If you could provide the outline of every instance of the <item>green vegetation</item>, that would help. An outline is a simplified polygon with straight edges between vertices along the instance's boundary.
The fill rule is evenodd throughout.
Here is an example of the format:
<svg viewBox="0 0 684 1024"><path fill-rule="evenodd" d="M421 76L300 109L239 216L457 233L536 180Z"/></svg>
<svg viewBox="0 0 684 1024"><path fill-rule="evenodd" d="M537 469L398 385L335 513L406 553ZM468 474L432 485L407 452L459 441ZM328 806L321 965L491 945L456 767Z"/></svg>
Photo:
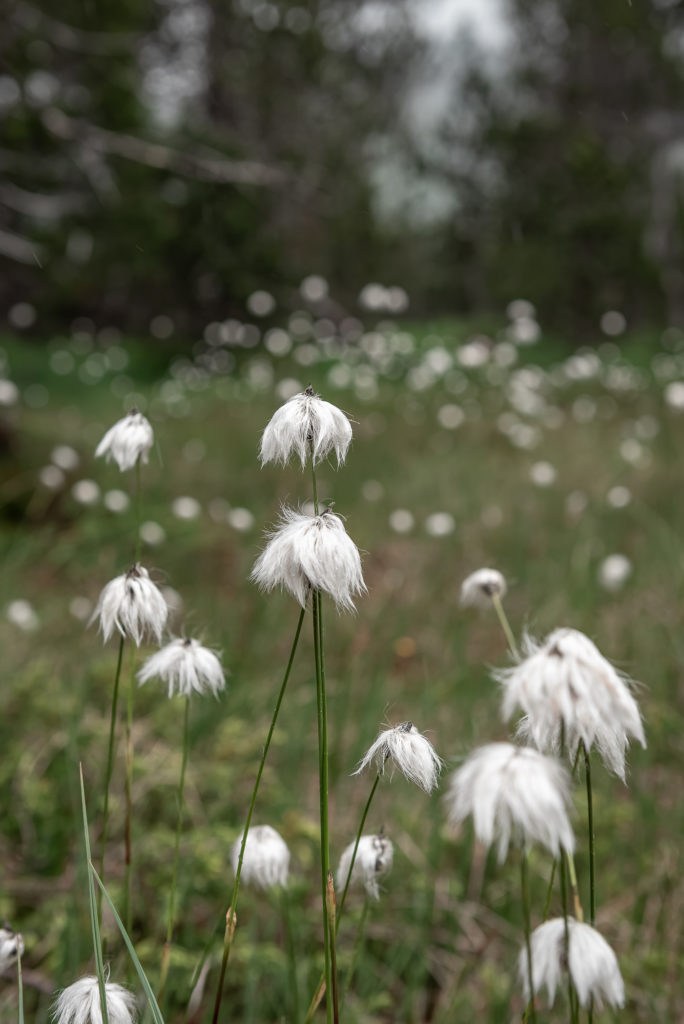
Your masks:
<svg viewBox="0 0 684 1024"><path fill-rule="evenodd" d="M200 1020L210 1015L232 882L228 851L240 832L299 610L291 597L259 595L246 578L281 502L308 494L309 482L295 467L258 469L258 435L284 396L282 381L309 383L355 419L355 440L344 470L320 468L320 500L334 500L363 556L368 593L353 617L325 608L330 757L330 833L333 865L353 837L374 777L349 777L383 722L414 721L452 768L477 744L507 737L489 668L507 663L506 645L495 616L459 608L462 577L483 565L497 566L510 582L506 607L515 631L541 635L562 624L582 629L622 669L645 684L639 691L649 747L631 750L628 789L595 765L598 925L618 955L629 995L624 1024L681 1021L682 830L681 763L684 728L682 600L681 413L663 398L668 381L684 379L684 356L675 337L663 352L641 339L568 358L560 344L516 349L506 341L462 356L470 327L450 321L401 332L389 326L335 349L305 339L288 355L197 345L192 358L131 341L101 350L65 337L40 348L6 338L7 376L18 385L23 402L3 412L0 633L4 678L0 695L0 916L24 934L23 978L27 1021L45 1022L52 992L93 968L78 766L83 761L93 851L96 855L117 643L106 645L84 622L104 583L129 567L134 551L134 511L112 512L100 496L91 506L75 500L73 484L89 478L104 492L133 489L133 476L92 457L97 441L128 405L139 402L154 425L157 446L143 472L143 519L161 526L143 548L143 563L183 598L173 626L222 651L230 686L221 701L193 698L175 931L166 996L168 1024L184 1021L194 972L206 951L211 963ZM470 828L449 834L439 792L430 798L399 776L382 781L371 809L367 830L385 828L395 844L395 866L370 914L347 1005L346 1021L451 1023L519 1019L524 1006L514 970L522 936L517 853L502 867L475 846ZM222 1014L244 1024L286 1020L291 970L287 928L292 927L301 1005L307 1005L321 974L316 703L310 630L304 630L265 771L253 821L276 826L293 852L286 918L279 898L242 888ZM153 988L159 971L173 858L184 707L151 682L134 695L133 943ZM121 718L113 781L105 884L119 911L123 901L124 754ZM351 890L336 947L342 980L351 962L363 900ZM71 445L81 459L55 490L38 481L56 445ZM102 935L113 981L125 981L128 955L106 907ZM540 923L551 863L534 850L529 865L533 926ZM582 899L589 906L584 792L576 786L577 868ZM613 552L628 556L632 575L614 591L600 585L600 564ZM39 620L37 629L21 629L5 612L17 600L29 601ZM12 979L0 979L0 1017L15 1019L18 993ZM533 467L544 461L556 470L548 487L532 483ZM180 497L193 497L200 506L193 518L178 517ZM539 1021L567 1021L562 997ZM389 526L397 509L411 514L405 533Z"/></svg>

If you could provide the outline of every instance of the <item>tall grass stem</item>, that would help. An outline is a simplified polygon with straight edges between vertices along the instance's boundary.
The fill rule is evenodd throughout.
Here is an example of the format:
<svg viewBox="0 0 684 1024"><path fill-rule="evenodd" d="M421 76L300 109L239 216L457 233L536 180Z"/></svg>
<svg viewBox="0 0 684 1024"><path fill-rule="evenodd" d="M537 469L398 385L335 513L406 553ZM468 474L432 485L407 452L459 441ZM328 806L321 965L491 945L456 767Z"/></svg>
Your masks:
<svg viewBox="0 0 684 1024"><path fill-rule="evenodd" d="M120 638L112 699L107 760L104 793L100 869L99 873L101 878L104 878L104 869L109 813L109 793L113 768L114 747L119 688L125 638L122 634ZM97 897L97 903L98 917L101 917L102 893L98 886Z"/></svg>
<svg viewBox="0 0 684 1024"><path fill-rule="evenodd" d="M142 494L141 489L141 461L139 455L135 464L135 510L136 530L135 553L135 561L136 565L140 561L141 547Z"/></svg>
<svg viewBox="0 0 684 1024"><path fill-rule="evenodd" d="M516 641L498 592L491 595L492 603L507 641L510 652L517 661L520 657Z"/></svg>
<svg viewBox="0 0 684 1024"><path fill-rule="evenodd" d="M329 854L328 809L328 751L327 728L327 705L325 683L325 671L323 653L321 612L322 604L320 591L314 590L312 595L314 652L315 658L317 713L319 755L320 850L321 862L321 884L326 986L326 1010L328 1024L332 1023L332 999L333 985L331 955L331 934L328 924L327 903L326 896L328 873L330 869Z"/></svg>
<svg viewBox="0 0 684 1024"><path fill-rule="evenodd" d="M590 925L595 926L596 908L595 865L595 842L591 767L590 754L582 740L584 756L587 802L588 826L590 883Z"/></svg>
<svg viewBox="0 0 684 1024"><path fill-rule="evenodd" d="M23 986L23 979L21 957L21 949L19 944L17 944L17 974L18 996L18 1024L24 1024Z"/></svg>
<svg viewBox="0 0 684 1024"><path fill-rule="evenodd" d="M530 906L528 876L528 859L527 850L523 846L520 857L521 877L521 891L523 911L528 980L530 994L529 1013L529 1018L532 1022L536 1022L536 1013L534 996L533 967L531 945Z"/></svg>
<svg viewBox="0 0 684 1024"><path fill-rule="evenodd" d="M226 925L222 960L212 1019L212 1024L217 1024L222 998L224 980L236 923L235 914L246 841L266 760L282 702L290 675L302 628L306 609L302 609L299 618L283 679L264 746L251 798L243 833L229 911L226 916Z"/></svg>
<svg viewBox="0 0 684 1024"><path fill-rule="evenodd" d="M89 905L91 921L93 948L99 992L101 1013L103 1024L108 1024L108 1018L106 994L106 978L103 959L101 938L98 913L93 878L91 871L91 853L82 764L80 762L79 767L81 799L82 820L88 879Z"/></svg>
<svg viewBox="0 0 684 1024"><path fill-rule="evenodd" d="M131 644L129 682L127 694L126 721L125 795L125 891L124 918L127 932L130 936L132 921L132 790L134 755L132 732L133 716L133 702L135 679L135 649Z"/></svg>

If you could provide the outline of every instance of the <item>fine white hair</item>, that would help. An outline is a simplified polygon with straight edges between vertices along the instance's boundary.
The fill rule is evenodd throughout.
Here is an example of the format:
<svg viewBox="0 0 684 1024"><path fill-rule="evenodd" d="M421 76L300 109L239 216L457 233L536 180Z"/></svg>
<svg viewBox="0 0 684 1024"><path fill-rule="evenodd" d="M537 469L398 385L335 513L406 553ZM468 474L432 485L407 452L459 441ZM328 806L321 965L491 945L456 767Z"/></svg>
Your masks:
<svg viewBox="0 0 684 1024"><path fill-rule="evenodd" d="M295 395L277 410L264 430L261 440L259 453L262 465L271 462L286 464L292 455L297 455L304 469L309 455L315 464L323 460L334 450L339 467L344 461L352 438L351 423L345 414L335 406L323 400L309 387L303 392Z"/></svg>
<svg viewBox="0 0 684 1024"><path fill-rule="evenodd" d="M353 610L355 596L366 592L359 551L346 532L342 518L328 509L318 515L308 515L283 507L279 524L270 534L267 545L255 563L250 577L262 590L285 589L305 608L310 590L320 590L326 592L340 609Z"/></svg>
<svg viewBox="0 0 684 1024"><path fill-rule="evenodd" d="M446 800L449 823L455 827L471 814L477 838L489 848L496 839L499 861L504 861L511 840L526 844L538 841L558 857L561 847L571 852L574 847L574 837L568 814L570 803L570 781L568 773L559 762L533 749L506 743L494 743L476 749L451 777Z"/></svg>
<svg viewBox="0 0 684 1024"><path fill-rule="evenodd" d="M625 781L625 755L630 736L646 747L646 742L640 712L630 689L630 680L620 675L586 635L575 629L555 629L540 645L527 636L524 642L524 659L513 667L494 674L503 685L502 715L507 721L519 707L524 715L518 726L518 735L529 741L541 750L558 751L563 733L568 754L573 759L579 742L583 742L588 751L594 745L609 769Z"/></svg>
<svg viewBox="0 0 684 1024"><path fill-rule="evenodd" d="M98 620L105 643L116 630L123 636L128 636L139 646L145 639L154 638L159 644L168 615L168 607L162 593L152 581L147 570L138 563L127 572L111 580L103 589L90 621Z"/></svg>
<svg viewBox="0 0 684 1024"><path fill-rule="evenodd" d="M55 1024L103 1024L98 977L87 975L60 992L54 1004L52 1013ZM136 1001L133 994L122 986L111 982L105 982L105 998L109 1024L133 1024L135 1017Z"/></svg>
<svg viewBox="0 0 684 1024"><path fill-rule="evenodd" d="M225 687L225 675L219 659L213 651L203 646L196 639L184 638L175 638L148 659L139 670L137 676L140 686L155 676L167 684L169 699L176 693L189 697L192 693L203 694L210 693L216 697Z"/></svg>
<svg viewBox="0 0 684 1024"><path fill-rule="evenodd" d="M564 971L568 968L582 1008L587 1007L592 1000L599 1011L605 1003L614 1008L622 1008L625 1002L624 984L615 953L599 932L591 926L569 917L548 920L534 930L530 938L533 986L535 995L545 986L550 1004L554 1001L556 990L560 987ZM530 1000L527 950L523 947L519 955L518 968L526 999ZM567 951L566 946L566 922L567 926Z"/></svg>
<svg viewBox="0 0 684 1024"><path fill-rule="evenodd" d="M429 793L438 786L438 778L443 762L426 736L419 731L412 722L404 722L392 728L382 731L361 760L354 774L358 774L373 763L379 775L384 773L387 760L391 761L392 769L398 768L408 780L414 783Z"/></svg>
<svg viewBox="0 0 684 1024"><path fill-rule="evenodd" d="M462 581L460 601L463 606L471 606L485 608L491 607L492 599L495 595L503 598L507 591L506 579L498 570L487 568L482 568L472 573Z"/></svg>
<svg viewBox="0 0 684 1024"><path fill-rule="evenodd" d="M247 833L241 872L241 881L262 891L277 886L287 886L290 857L289 848L278 832L269 825L252 826ZM234 875L237 871L242 839L241 834L231 847L231 861Z"/></svg>
<svg viewBox="0 0 684 1024"><path fill-rule="evenodd" d="M144 415L136 410L132 410L129 414L118 421L107 431L97 446L95 453L96 457L105 456L107 461L114 460L122 472L134 467L139 458L142 463L148 463L148 453L154 442L154 434L151 424Z"/></svg>
<svg viewBox="0 0 684 1024"><path fill-rule="evenodd" d="M349 884L362 886L370 897L378 900L380 894L378 881L390 871L393 863L393 845L388 837L383 834L365 835L360 837ZM337 870L337 890L340 894L344 889L350 874L350 869L356 843L352 841L342 853Z"/></svg>

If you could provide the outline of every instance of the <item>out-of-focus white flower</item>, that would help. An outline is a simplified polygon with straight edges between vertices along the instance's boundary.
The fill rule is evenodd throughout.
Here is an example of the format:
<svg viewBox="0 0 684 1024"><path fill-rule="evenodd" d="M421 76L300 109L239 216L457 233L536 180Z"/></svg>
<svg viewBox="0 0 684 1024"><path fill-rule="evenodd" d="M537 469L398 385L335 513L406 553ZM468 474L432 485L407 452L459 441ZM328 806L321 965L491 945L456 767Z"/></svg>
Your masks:
<svg viewBox="0 0 684 1024"><path fill-rule="evenodd" d="M387 836L381 834L375 835L364 835L360 837L358 847L351 874L350 885L358 884L363 886L368 895L375 899L379 899L379 890L378 881L390 871L393 861L393 845ZM346 848L341 856L337 872L337 890L341 893L347 883L355 844L354 840Z"/></svg>
<svg viewBox="0 0 684 1024"><path fill-rule="evenodd" d="M595 745L607 767L625 781L625 753L630 736L646 747L643 726L638 707L629 689L629 680L618 673L586 635L574 629L556 629L539 645L527 636L522 647L526 657L513 667L496 673L496 677L503 684L504 694L502 709L504 719L509 719L518 706L525 714L518 727L518 733L542 750L558 751L563 730L569 756L573 759L580 740L587 749Z"/></svg>
<svg viewBox="0 0 684 1024"><path fill-rule="evenodd" d="M616 553L608 556L602 561L599 567L598 576L599 582L603 588L609 591L616 591L620 589L631 575L632 569L632 564L628 557L623 554Z"/></svg>
<svg viewBox="0 0 684 1024"><path fill-rule="evenodd" d="M6 611L7 619L14 625L27 632L31 632L38 628L40 622L38 617L30 602L24 599L17 599L9 603Z"/></svg>
<svg viewBox="0 0 684 1024"><path fill-rule="evenodd" d="M252 826L248 831L245 846L240 880L262 891L279 885L284 887L287 885L290 857L290 852L284 840L276 830L268 825ZM231 850L231 860L233 872L237 872L238 863L242 839L242 834L234 843Z"/></svg>
<svg viewBox="0 0 684 1024"><path fill-rule="evenodd" d="M304 608L311 589L328 593L339 608L354 609L353 597L366 592L359 551L347 534L342 519L329 509L318 515L308 515L283 507L279 525L269 536L269 542L255 564L250 577L262 590L269 591L279 587L289 591Z"/></svg>
<svg viewBox="0 0 684 1024"><path fill-rule="evenodd" d="M96 457L106 456L107 461L114 460L121 471L125 471L135 466L139 458L142 463L148 463L148 453L154 442L154 436L151 424L143 414L134 409L129 414L118 421L105 434L98 445L95 453Z"/></svg>
<svg viewBox="0 0 684 1024"><path fill-rule="evenodd" d="M200 644L196 639L176 638L149 658L138 672L137 677L141 686L156 675L168 685L168 695L170 699L175 693L189 697L193 692L200 694L211 693L216 697L225 687L225 676L219 659L214 652Z"/></svg>
<svg viewBox="0 0 684 1024"><path fill-rule="evenodd" d="M138 563L126 573L111 580L103 589L90 621L98 618L105 643L116 629L123 636L129 636L139 647L145 638L153 638L160 644L163 630L168 616L168 608L163 596L155 584L150 579L148 571Z"/></svg>
<svg viewBox="0 0 684 1024"><path fill-rule="evenodd" d="M53 1017L55 1024L102 1024L102 1017L98 979L94 975L83 978L61 991L54 1004ZM109 1024L134 1024L136 1002L133 993L116 983L105 982L105 998Z"/></svg>
<svg viewBox="0 0 684 1024"><path fill-rule="evenodd" d="M570 782L566 770L556 761L530 748L518 747L508 743L493 743L475 750L452 776L446 800L451 825L459 825L468 815L472 815L475 832L479 840L489 848L496 838L500 863L504 860L511 840L524 844L540 842L558 857L561 846L571 852L574 847L574 837L568 816L570 801Z"/></svg>
<svg viewBox="0 0 684 1024"><path fill-rule="evenodd" d="M274 414L263 433L260 445L260 457L262 465L272 461L285 464L293 454L299 458L303 469L310 454L315 464L324 459L334 450L339 466L344 462L352 437L351 423L345 414L335 406L321 399L309 385L305 391L292 397Z"/></svg>
<svg viewBox="0 0 684 1024"><path fill-rule="evenodd" d="M361 760L354 774L359 774L373 762L378 773L384 774L386 763L390 759L393 768L398 768L408 780L419 786L429 793L438 786L438 776L444 764L430 742L411 722L404 722L390 729L382 731Z"/></svg>
<svg viewBox="0 0 684 1024"><path fill-rule="evenodd" d="M485 608L490 608L494 596L504 597L507 591L506 579L498 570L487 568L481 568L468 576L462 583L460 599L462 605Z"/></svg>
<svg viewBox="0 0 684 1024"><path fill-rule="evenodd" d="M16 962L18 955L23 955L24 951L24 943L21 934L15 932L9 928L0 928L0 973L11 966Z"/></svg>
<svg viewBox="0 0 684 1024"><path fill-rule="evenodd" d="M554 1001L556 991L560 985L565 969L569 968L571 978L582 1007L587 1007L592 999L598 1011L605 1003L615 1008L623 1007L625 1002L624 984L615 953L598 931L589 925L569 917L548 920L533 931L531 937L532 980L535 995L545 986L550 1004ZM520 952L518 968L526 999L530 999L527 951L524 947ZM566 951L566 919L568 946Z"/></svg>

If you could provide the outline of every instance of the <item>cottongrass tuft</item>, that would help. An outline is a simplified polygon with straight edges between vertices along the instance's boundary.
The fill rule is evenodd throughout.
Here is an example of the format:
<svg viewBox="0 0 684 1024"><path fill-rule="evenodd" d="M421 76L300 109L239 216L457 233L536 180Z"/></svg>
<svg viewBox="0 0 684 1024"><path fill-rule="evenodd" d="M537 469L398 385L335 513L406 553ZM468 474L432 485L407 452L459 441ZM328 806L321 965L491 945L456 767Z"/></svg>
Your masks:
<svg viewBox="0 0 684 1024"><path fill-rule="evenodd" d="M416 784L429 793L438 786L438 776L443 766L443 762L428 739L410 722L405 722L381 732L364 756L353 775L359 774L372 763L379 774L384 774L386 764L389 759L393 768L398 768L408 780Z"/></svg>
<svg viewBox="0 0 684 1024"><path fill-rule="evenodd" d="M154 433L151 425L143 414L134 409L127 416L119 420L108 430L99 443L95 452L96 457L105 456L107 461L114 460L122 472L134 467L139 458L142 463L148 463L148 453L154 442Z"/></svg>
<svg viewBox="0 0 684 1024"><path fill-rule="evenodd" d="M280 523L269 535L268 544L255 564L250 577L262 590L284 589L291 593L304 609L311 589L325 591L340 609L354 610L353 598L366 592L359 551L346 532L342 518L328 509L318 515L307 515L289 508L282 508Z"/></svg>
<svg viewBox="0 0 684 1024"><path fill-rule="evenodd" d="M570 852L574 849L574 837L568 816L570 801L570 778L560 763L531 748L519 747L509 743L494 743L476 749L452 776L446 798L449 823L455 827L471 814L477 838L489 848L496 839L499 861L504 862L511 840L524 844L539 842L558 857L561 847Z"/></svg>
<svg viewBox="0 0 684 1024"><path fill-rule="evenodd" d="M310 454L314 464L324 460L334 449L339 467L344 462L352 437L351 423L345 414L335 406L323 400L309 386L305 391L292 397L274 414L263 433L260 445L260 457L262 465L271 462L286 464L292 455L296 455L304 468Z"/></svg>
<svg viewBox="0 0 684 1024"><path fill-rule="evenodd" d="M116 630L123 636L128 636L139 646L146 638L154 638L159 644L168 615L168 607L162 594L150 578L149 572L137 562L128 572L113 579L104 587L90 621L98 619L105 643Z"/></svg>
<svg viewBox="0 0 684 1024"><path fill-rule="evenodd" d="M246 885L251 885L260 890L266 890L276 886L287 886L290 857L289 848L278 832L269 825L251 826L247 834L241 873L241 879ZM234 875L237 871L242 839L241 834L231 847L231 861Z"/></svg>
<svg viewBox="0 0 684 1024"><path fill-rule="evenodd" d="M56 1024L103 1024L98 981L97 976L86 976L62 991L55 1001L53 1009L53 1019ZM132 1024L135 1018L136 1002L134 995L122 986L111 982L105 982L105 993L107 1012L109 1024Z"/></svg>
<svg viewBox="0 0 684 1024"><path fill-rule="evenodd" d="M149 658L143 665L137 675L140 686L154 677L158 677L167 684L169 699L176 693L188 697L193 693L202 694L210 693L216 697L225 687L225 675L219 659L213 651L203 646L196 639L176 638Z"/></svg>
<svg viewBox="0 0 684 1024"><path fill-rule="evenodd" d="M498 570L487 568L481 568L468 576L463 582L461 588L460 603L464 606L490 608L494 596L504 597L507 591L506 579Z"/></svg>
<svg viewBox="0 0 684 1024"><path fill-rule="evenodd" d="M568 967L581 1007L588 1007L592 999L598 1011L605 1003L614 1008L622 1008L625 1002L624 984L616 956L611 947L596 929L569 917L548 920L533 931L530 939L533 983L535 995L545 986L551 1005L561 983L564 972ZM527 951L524 946L519 955L518 968L526 999L530 999ZM566 953L566 920L568 933L568 948Z"/></svg>
<svg viewBox="0 0 684 1024"><path fill-rule="evenodd" d="M563 628L554 631L540 644L526 636L523 647L525 657L516 666L495 673L495 677L503 684L504 695L502 709L504 719L508 720L518 706L525 714L518 726L518 734L541 750L558 752L563 731L568 755L573 758L581 740L588 750L594 746L609 769L625 781L625 753L631 736L645 748L646 742L639 709L630 691L628 678L620 675L589 638L578 630Z"/></svg>
<svg viewBox="0 0 684 1024"><path fill-rule="evenodd" d="M11 966L16 962L18 955L23 955L24 951L24 943L21 934L15 932L8 927L0 928L0 973Z"/></svg>
<svg viewBox="0 0 684 1024"><path fill-rule="evenodd" d="M388 837L382 834L364 835L360 837L356 856L351 874L350 885L358 884L364 888L368 896L378 900L380 894L378 881L390 871L393 863L393 845ZM353 840L342 853L337 870L337 891L342 892L347 882L355 844Z"/></svg>

